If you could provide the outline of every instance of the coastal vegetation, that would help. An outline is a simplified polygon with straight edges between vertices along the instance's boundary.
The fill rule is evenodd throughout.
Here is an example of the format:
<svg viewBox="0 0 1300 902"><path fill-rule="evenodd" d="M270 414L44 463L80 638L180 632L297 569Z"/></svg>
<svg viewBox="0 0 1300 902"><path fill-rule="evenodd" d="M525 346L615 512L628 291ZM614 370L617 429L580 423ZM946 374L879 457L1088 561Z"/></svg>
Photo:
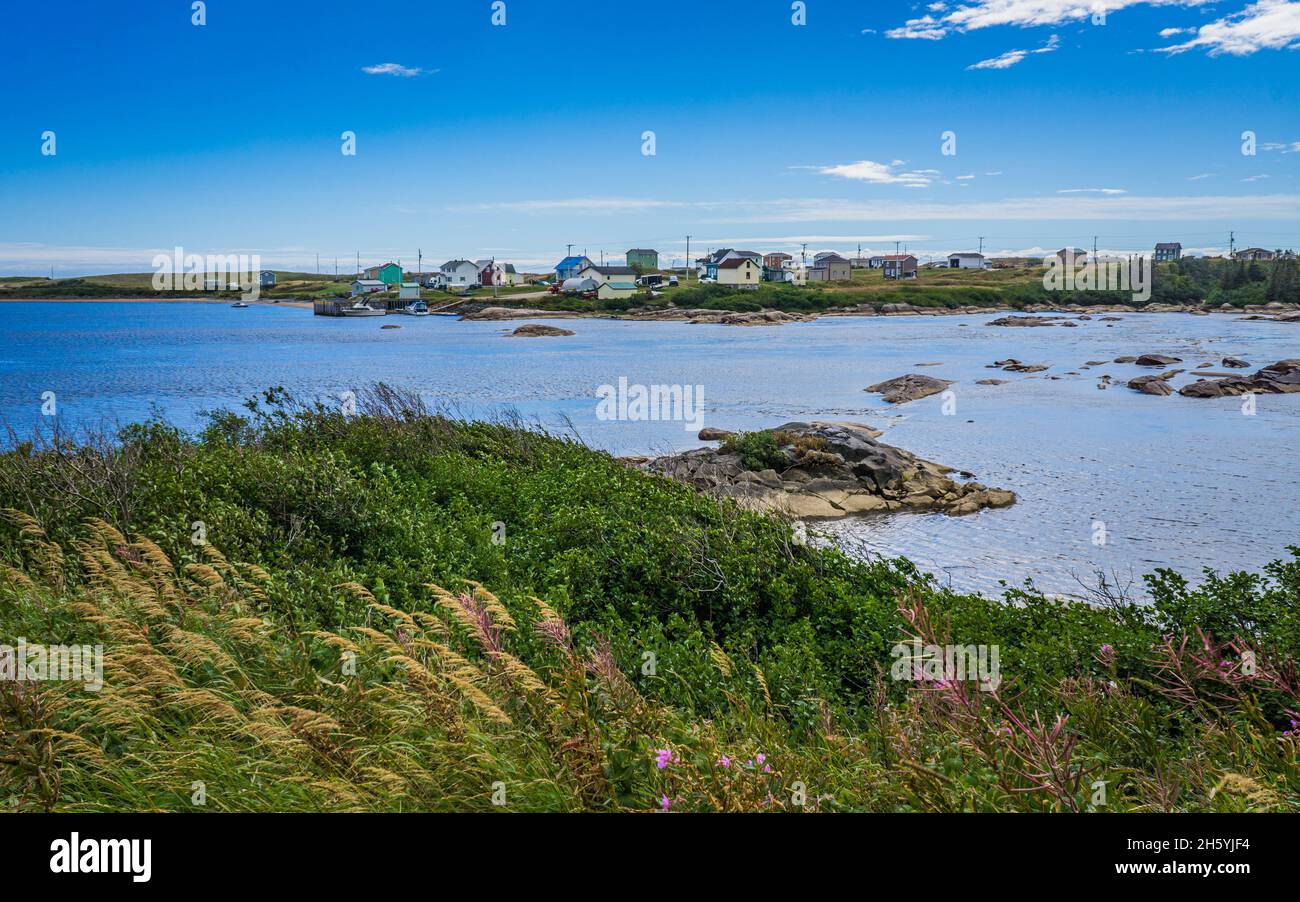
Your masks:
<svg viewBox="0 0 1300 902"><path fill-rule="evenodd" d="M105 685L0 680L0 800L9 810L69 810L1290 811L1300 810L1300 550L1257 573L1147 576L1148 604L1134 604L1130 588L1100 579L1088 600L1049 597L1029 586L1008 586L1002 599L950 592L903 559L862 561L802 536L788 521L740 509L520 422L461 422L431 413L416 397L381 385L361 394L355 414L270 390L238 412L214 412L197 436L151 420L106 436L12 438L0 464L0 643L102 644ZM996 647L998 686L900 668L898 648ZM761 465L777 435L757 433L733 441Z"/></svg>
<svg viewBox="0 0 1300 902"><path fill-rule="evenodd" d="M892 303L939 310L969 307L1005 307L1019 310L1034 305L1051 306L1063 302L1062 293L1043 288L1043 267L1035 260L1021 266L991 270L919 269L916 281L885 281L880 270L856 269L848 282L811 283L803 287L767 282L749 290L683 280L679 286L658 288L655 297L643 292L632 297L602 299L569 294L549 294L539 286L531 285L499 289L506 299L494 299L489 291L479 291L466 301L564 312L617 314L633 310L706 309L743 313L772 309L795 313L817 313L866 305L878 311ZM1270 303L1300 304L1300 261L1284 256L1268 262L1187 257L1174 262L1154 264L1151 296L1145 304L1201 304L1239 308ZM103 298L136 297L184 299L193 292L157 292L151 286L151 272L52 280L26 277L0 281L0 298ZM284 272L275 286L260 289L265 300L310 300L348 297L352 277ZM1087 306L1134 304L1132 291L1070 291L1068 302ZM421 297L431 302L452 302L460 296L444 291L424 290Z"/></svg>

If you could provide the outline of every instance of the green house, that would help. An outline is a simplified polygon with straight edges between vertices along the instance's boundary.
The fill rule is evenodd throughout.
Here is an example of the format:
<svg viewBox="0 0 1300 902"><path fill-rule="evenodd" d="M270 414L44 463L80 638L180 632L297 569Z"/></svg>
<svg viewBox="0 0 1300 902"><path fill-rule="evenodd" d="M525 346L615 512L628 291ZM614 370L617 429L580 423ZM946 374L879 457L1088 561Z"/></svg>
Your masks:
<svg viewBox="0 0 1300 902"><path fill-rule="evenodd" d="M626 266L639 268L643 271L652 271L658 269L658 254L656 250L650 249L629 249L626 254Z"/></svg>
<svg viewBox="0 0 1300 902"><path fill-rule="evenodd" d="M403 280L403 272L400 264L389 262L384 264L366 269L364 275L366 279L381 281L390 287L400 285Z"/></svg>

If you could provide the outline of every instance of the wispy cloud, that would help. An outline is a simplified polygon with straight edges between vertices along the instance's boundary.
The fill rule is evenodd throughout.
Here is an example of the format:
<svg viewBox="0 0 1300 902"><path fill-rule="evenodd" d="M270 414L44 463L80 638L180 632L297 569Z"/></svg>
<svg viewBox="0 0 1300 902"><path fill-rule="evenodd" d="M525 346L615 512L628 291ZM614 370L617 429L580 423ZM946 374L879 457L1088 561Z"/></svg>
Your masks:
<svg viewBox="0 0 1300 902"><path fill-rule="evenodd" d="M1283 153L1293 153L1300 152L1300 141L1294 142L1273 142L1265 143L1260 145L1261 149L1268 151L1280 151Z"/></svg>
<svg viewBox="0 0 1300 902"><path fill-rule="evenodd" d="M1111 196L1127 194L1126 189L1110 188L1073 188L1069 189L1058 189L1057 194L1099 194Z"/></svg>
<svg viewBox="0 0 1300 902"><path fill-rule="evenodd" d="M930 169L918 170L905 170L901 168L904 161L896 160L888 164L865 160L861 160L851 163L820 167L815 170L822 174L875 184L895 184L911 188L928 188L939 174L937 170Z"/></svg>
<svg viewBox="0 0 1300 902"><path fill-rule="evenodd" d="M1043 47L1033 50L1011 50L999 56L981 61L967 67L968 70L992 69L1007 69L1023 61L1028 55L1048 53L1055 51L1059 45L1059 38L1054 33Z"/></svg>
<svg viewBox="0 0 1300 902"><path fill-rule="evenodd" d="M1202 180L1213 176L1213 173L1202 173L1193 176L1189 176L1187 180L1193 181Z"/></svg>
<svg viewBox="0 0 1300 902"><path fill-rule="evenodd" d="M367 74L376 75L388 75L409 78L426 74L426 70L416 67L408 67L395 63L383 63L364 67L362 71Z"/></svg>
<svg viewBox="0 0 1300 902"><path fill-rule="evenodd" d="M1237 13L1224 17L1197 29L1195 38L1180 44L1156 49L1169 54L1177 54L1202 47L1211 57L1223 54L1238 56L1250 55L1262 49L1300 49L1300 3L1295 0L1258 0Z"/></svg>
<svg viewBox="0 0 1300 902"><path fill-rule="evenodd" d="M944 13L938 17L929 15L907 20L905 25L885 32L890 38L939 40L954 32L963 32L998 26L1057 26L1085 20L1095 15L1106 15L1138 5L1195 7L1214 2L1214 0L968 0L949 11L931 8L931 12Z"/></svg>
<svg viewBox="0 0 1300 902"><path fill-rule="evenodd" d="M565 212L593 214L635 213L664 208L703 206L709 205L685 202L643 198L604 197L588 197L495 202L448 206L447 210L453 212L480 211L504 211L522 213L544 213Z"/></svg>

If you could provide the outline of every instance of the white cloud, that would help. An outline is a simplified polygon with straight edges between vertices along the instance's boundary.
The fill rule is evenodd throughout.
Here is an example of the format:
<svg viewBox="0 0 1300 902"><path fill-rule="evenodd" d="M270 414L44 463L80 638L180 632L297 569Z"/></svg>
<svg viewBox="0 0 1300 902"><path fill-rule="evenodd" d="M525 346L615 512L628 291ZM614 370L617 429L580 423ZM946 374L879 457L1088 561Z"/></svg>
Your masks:
<svg viewBox="0 0 1300 902"><path fill-rule="evenodd" d="M929 8L932 13L906 20L904 25L886 31L887 38L940 40L951 34L1002 26L1022 27L1057 26L1086 21L1097 15L1107 16L1137 6L1196 8L1214 4L1218 0L969 0L951 9ZM1300 0L1256 0L1241 10L1198 28L1167 27L1159 31L1160 38L1170 38L1179 35L1196 35L1185 42L1157 49L1162 52L1176 54L1199 48L1214 56L1225 54L1244 56L1265 49L1300 49ZM1010 51L1004 55L974 64L973 69L1004 69L1024 60L1026 51Z"/></svg>
<svg viewBox="0 0 1300 902"><path fill-rule="evenodd" d="M1239 181L1246 182L1253 182L1267 179L1272 177L1266 173L1243 178Z"/></svg>
<svg viewBox="0 0 1300 902"><path fill-rule="evenodd" d="M817 168L821 174L877 184L896 184L911 188L924 188L930 186L939 172L933 169L915 170L899 170L905 161L895 160L889 164L865 160L850 163Z"/></svg>
<svg viewBox="0 0 1300 902"><path fill-rule="evenodd" d="M1074 188L1070 189L1062 189L1058 190L1057 194L1075 194L1092 193L1106 195L1110 196L1126 194L1128 192L1124 189L1110 188Z"/></svg>
<svg viewBox="0 0 1300 902"><path fill-rule="evenodd" d="M1300 3L1293 0L1259 0L1241 11L1200 27L1196 37L1184 43L1157 49L1170 54L1179 54L1195 48L1204 48L1212 57L1223 54L1246 56L1263 49L1300 49Z"/></svg>
<svg viewBox="0 0 1300 902"><path fill-rule="evenodd" d="M920 18L908 20L904 26L891 29L886 31L886 37L897 39L911 39L940 40L947 35L948 29L932 16L927 15Z"/></svg>
<svg viewBox="0 0 1300 902"><path fill-rule="evenodd" d="M1283 142L1281 143L1271 142L1260 145L1261 149L1268 151L1280 151L1283 153L1293 153L1300 152L1300 141L1295 142Z"/></svg>
<svg viewBox="0 0 1300 902"><path fill-rule="evenodd" d="M1213 173L1203 173L1189 177L1188 176L1188 180L1196 181L1197 180L1202 180L1213 176Z"/></svg>
<svg viewBox="0 0 1300 902"><path fill-rule="evenodd" d="M973 174L968 174L964 175L955 176L956 180L962 181L975 179L977 177Z"/></svg>
<svg viewBox="0 0 1300 902"><path fill-rule="evenodd" d="M1022 61L1028 55L1054 52L1059 47L1059 39L1057 35L1053 34L1044 46L1035 50L1011 50L997 57L984 60L967 67L968 70L991 69L1005 69L1015 65Z"/></svg>
<svg viewBox="0 0 1300 902"><path fill-rule="evenodd" d="M426 72L421 68L406 67L396 63L383 63L364 67L361 70L367 74L378 75L390 75L400 77L416 77Z"/></svg>

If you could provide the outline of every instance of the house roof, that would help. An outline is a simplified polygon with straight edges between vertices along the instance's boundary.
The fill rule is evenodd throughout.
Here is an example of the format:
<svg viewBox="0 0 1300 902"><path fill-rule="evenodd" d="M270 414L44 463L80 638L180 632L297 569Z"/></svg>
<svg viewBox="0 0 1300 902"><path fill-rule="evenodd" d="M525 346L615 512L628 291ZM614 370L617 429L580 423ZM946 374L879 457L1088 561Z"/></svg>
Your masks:
<svg viewBox="0 0 1300 902"><path fill-rule="evenodd" d="M983 259L984 255L980 253L972 252L957 252L949 255L949 259L954 258L968 258Z"/></svg>
<svg viewBox="0 0 1300 902"><path fill-rule="evenodd" d="M621 266L596 266L594 265L586 268L593 269L605 276L620 275L635 275L636 271L633 267Z"/></svg>
<svg viewBox="0 0 1300 902"><path fill-rule="evenodd" d="M579 255L565 257L556 265L555 270L570 269L592 264L590 259L584 255Z"/></svg>
<svg viewBox="0 0 1300 902"><path fill-rule="evenodd" d="M387 284L379 280L358 279L360 280L354 280L353 285L357 284L369 287L380 286L384 286Z"/></svg>
<svg viewBox="0 0 1300 902"><path fill-rule="evenodd" d="M1181 249L1181 242L1160 242L1155 245L1156 250L1170 250Z"/></svg>
<svg viewBox="0 0 1300 902"><path fill-rule="evenodd" d="M476 265L471 261L463 259L456 259L445 262L440 268L444 270L451 268L457 268L462 264Z"/></svg>
<svg viewBox="0 0 1300 902"><path fill-rule="evenodd" d="M605 283L605 286L615 290L623 290L636 291L636 284L629 282L611 282L613 281Z"/></svg>
<svg viewBox="0 0 1300 902"><path fill-rule="evenodd" d="M723 269L735 269L743 266L746 262L753 263L754 261L747 257L738 257L725 260L718 264L718 268Z"/></svg>
<svg viewBox="0 0 1300 902"><path fill-rule="evenodd" d="M628 254L657 254L658 252L653 249L634 248L627 251Z"/></svg>
<svg viewBox="0 0 1300 902"><path fill-rule="evenodd" d="M914 255L906 254L895 254L893 255L886 255L879 258L885 261L900 261L898 262L909 260L915 261L916 257Z"/></svg>
<svg viewBox="0 0 1300 902"><path fill-rule="evenodd" d="M830 252L817 255L814 260L820 263L849 263L847 259L836 253Z"/></svg>
<svg viewBox="0 0 1300 902"><path fill-rule="evenodd" d="M768 258L777 258L792 259L792 256L783 252L775 252L764 255Z"/></svg>

